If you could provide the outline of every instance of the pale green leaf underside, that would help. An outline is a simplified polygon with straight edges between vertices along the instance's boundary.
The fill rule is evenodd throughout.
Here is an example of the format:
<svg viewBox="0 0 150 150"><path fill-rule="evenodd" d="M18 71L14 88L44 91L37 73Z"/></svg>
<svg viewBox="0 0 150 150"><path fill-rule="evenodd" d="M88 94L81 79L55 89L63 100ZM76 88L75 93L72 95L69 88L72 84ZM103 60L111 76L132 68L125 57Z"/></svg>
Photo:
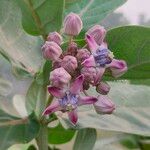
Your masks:
<svg viewBox="0 0 150 150"><path fill-rule="evenodd" d="M112 88L109 95L111 98L116 104L117 105L116 110L113 115L102 115L96 114L93 107L80 107L79 112L80 110L79 117L79 122L76 128L85 128L90 127L105 130L118 131L127 133L140 134L138 135L150 136L150 113L149 115L150 107L150 99L149 101L150 93L150 89L148 86L144 86L132 85L120 83L111 83ZM96 90L92 90L90 95L94 95L97 93L93 92ZM70 127L70 125L67 120L64 124Z"/></svg>
<svg viewBox="0 0 150 150"><path fill-rule="evenodd" d="M65 14L69 14L67 13L72 12L79 14L82 17L84 28L87 29L93 25L96 24L101 23L99 22L103 19L111 12L116 8L120 6L122 4L126 2L126 0L108 0L110 1L102 0L82 0L70 1L68 0L66 3L66 9Z"/></svg>
<svg viewBox="0 0 150 150"><path fill-rule="evenodd" d="M16 3L15 0L13 1L5 0L1 0L0 9L0 52L11 62L13 66L21 68L26 71L32 74L35 74L39 68L41 64L42 57L40 48L41 40L39 37L34 37L27 34L26 34L22 28L21 21L21 12Z"/></svg>

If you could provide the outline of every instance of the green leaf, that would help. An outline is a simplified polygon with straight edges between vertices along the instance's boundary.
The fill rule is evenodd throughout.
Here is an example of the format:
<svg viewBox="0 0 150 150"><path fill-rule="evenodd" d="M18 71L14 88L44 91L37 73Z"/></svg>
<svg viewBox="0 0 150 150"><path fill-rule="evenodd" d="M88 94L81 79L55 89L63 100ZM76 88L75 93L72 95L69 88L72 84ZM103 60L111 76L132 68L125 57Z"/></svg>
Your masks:
<svg viewBox="0 0 150 150"><path fill-rule="evenodd" d="M115 58L119 59L123 59L127 62L128 66L128 72L123 76L120 78L127 79L149 79L150 77L150 35L150 28L143 27L137 26L124 26L126 27L121 27L110 30L107 35L106 39L108 43L110 51L111 50L112 50L115 56Z"/></svg>
<svg viewBox="0 0 150 150"><path fill-rule="evenodd" d="M27 118L23 119L12 116L6 113L1 110L0 111L0 144L0 148L1 150L5 150L12 145L18 143L26 143L30 141L37 136L37 135L39 131L40 126L38 122L36 120L33 114L30 115L29 118Z"/></svg>
<svg viewBox="0 0 150 150"><path fill-rule="evenodd" d="M132 85L121 83L117 82L119 83L110 83L111 89L109 96L115 103L116 105L116 109L114 113L110 115L101 115L97 114L92 106L82 107L79 108L79 122L77 126L75 128L87 128L89 127L103 130L116 131L128 133L131 133L146 136L150 136L150 125L149 127L150 121L150 116L149 112L150 108L150 99L149 101L150 93L150 89L148 86L136 85ZM65 122L61 120L64 126L74 128L70 123L69 123L67 119L65 119ZM95 91L95 89L94 89L89 92L89 96L90 95L96 96L97 95Z"/></svg>
<svg viewBox="0 0 150 150"><path fill-rule="evenodd" d="M29 72L32 76L33 75L38 71L40 66L42 62L41 47L42 42L41 38L31 36L24 32L22 28L21 21L21 11L15 1L15 0L12 1L8 0L1 0L0 9L0 35L0 52L6 59L10 61L13 67L22 69L21 75L22 74Z"/></svg>
<svg viewBox="0 0 150 150"><path fill-rule="evenodd" d="M67 0L65 5L66 7L65 15L66 14L70 13L68 12L73 12L79 14L81 17L83 21L84 28L87 29L93 25L95 24L99 24L106 16L114 10L121 5L127 1L125 0L108 0L110 1L102 0L90 0L92 1L86 0Z"/></svg>
<svg viewBox="0 0 150 150"><path fill-rule="evenodd" d="M74 144L73 150L92 150L96 141L96 136L97 138L96 131L97 130L90 128L86 128L88 129L83 129L79 130Z"/></svg>
<svg viewBox="0 0 150 150"><path fill-rule="evenodd" d="M45 85L38 84L35 79L30 86L27 92L26 97L26 107L27 111L29 114L33 112L34 111L37 116L41 116L43 111L44 111L46 105L47 91L47 87L45 87Z"/></svg>
<svg viewBox="0 0 150 150"><path fill-rule="evenodd" d="M51 144L62 144L67 142L71 140L73 137L75 133L75 130L71 130L69 129L67 130L63 128L61 124L57 124L59 125L53 128L49 128L48 131L48 142Z"/></svg>
<svg viewBox="0 0 150 150"><path fill-rule="evenodd" d="M24 1L17 0L18 3L22 11L22 21L23 27L27 33L34 35L42 35L45 39L46 37L46 35L51 31L59 31L61 27L62 21L62 16L64 5L64 0L22 0Z"/></svg>

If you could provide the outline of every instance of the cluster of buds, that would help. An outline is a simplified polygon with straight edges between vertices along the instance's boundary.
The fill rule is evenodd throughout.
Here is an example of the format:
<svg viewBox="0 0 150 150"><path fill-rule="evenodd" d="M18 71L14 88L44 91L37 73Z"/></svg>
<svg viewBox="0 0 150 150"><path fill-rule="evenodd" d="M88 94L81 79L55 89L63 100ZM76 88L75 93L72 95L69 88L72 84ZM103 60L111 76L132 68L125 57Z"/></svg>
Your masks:
<svg viewBox="0 0 150 150"><path fill-rule="evenodd" d="M86 44L84 48L80 48L75 42L74 37L78 35L82 28L82 21L78 15L73 13L68 14L64 21L64 33L70 38L68 41L68 47L64 50L62 50L61 46L63 43L63 39L61 35L57 32L53 32L49 34L45 43L42 48L43 57L48 60L51 60L53 64L53 69L50 73L50 85L48 86L48 90L51 95L55 97L51 104L47 107L43 113L43 115L48 115L57 111L60 111L64 113L67 112L71 123L76 124L78 119L77 112L78 106L85 105L93 105L97 113L102 114L111 114L115 109L115 105L108 96L109 90L110 92L110 87L106 81L103 81L103 77L105 73L110 72L113 77L117 78L124 74L127 70L127 66L125 61L121 60L114 59L113 53L109 50L106 42L104 42L106 33L106 30L101 25L96 25L90 29L86 32L85 37ZM89 86L95 86L99 96L88 95L86 91L91 87ZM85 93L85 96L82 94Z"/></svg>

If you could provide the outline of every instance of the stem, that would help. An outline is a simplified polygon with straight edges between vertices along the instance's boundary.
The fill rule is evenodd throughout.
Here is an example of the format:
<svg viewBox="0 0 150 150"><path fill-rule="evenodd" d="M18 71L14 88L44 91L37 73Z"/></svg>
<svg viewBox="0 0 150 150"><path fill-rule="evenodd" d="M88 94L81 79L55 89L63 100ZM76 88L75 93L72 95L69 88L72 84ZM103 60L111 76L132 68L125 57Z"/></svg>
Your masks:
<svg viewBox="0 0 150 150"><path fill-rule="evenodd" d="M48 135L47 126L45 125L41 125L40 131L38 137L37 136L36 140L39 150L48 150Z"/></svg>

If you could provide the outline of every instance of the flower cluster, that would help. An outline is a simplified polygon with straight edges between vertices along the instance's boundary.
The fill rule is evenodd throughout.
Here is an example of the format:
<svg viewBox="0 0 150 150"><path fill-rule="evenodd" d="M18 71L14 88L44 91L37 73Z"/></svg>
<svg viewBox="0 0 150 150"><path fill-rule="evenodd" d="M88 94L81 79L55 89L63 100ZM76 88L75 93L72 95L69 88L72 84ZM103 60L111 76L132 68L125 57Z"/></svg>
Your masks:
<svg viewBox="0 0 150 150"><path fill-rule="evenodd" d="M66 50L62 50L61 46L63 43L63 39L61 35L57 32L53 32L49 34L45 43L42 47L42 52L44 58L52 61L53 65L53 70L50 74L50 85L48 86L48 90L51 95L55 97L51 104L46 108L43 114L46 115L53 113L57 111L67 112L70 120L73 124L76 124L78 119L77 112L77 107L82 105L86 105L93 104L94 107L97 113L104 114L110 114L115 110L115 105L110 99L107 95L110 91L110 87L102 78L106 72L110 72L112 76L116 78L119 77L127 71L127 66L125 61L121 60L114 59L113 53L109 50L106 42L104 42L106 33L106 30L101 25L96 25L87 31L85 35L85 40L87 44L82 48L79 47L73 38L79 34L82 28L82 21L78 15L73 13L68 14L64 21L64 33L70 38ZM99 97L88 95L86 90L88 90L90 86L95 86L96 90L99 94ZM82 94L85 93L85 96Z"/></svg>

